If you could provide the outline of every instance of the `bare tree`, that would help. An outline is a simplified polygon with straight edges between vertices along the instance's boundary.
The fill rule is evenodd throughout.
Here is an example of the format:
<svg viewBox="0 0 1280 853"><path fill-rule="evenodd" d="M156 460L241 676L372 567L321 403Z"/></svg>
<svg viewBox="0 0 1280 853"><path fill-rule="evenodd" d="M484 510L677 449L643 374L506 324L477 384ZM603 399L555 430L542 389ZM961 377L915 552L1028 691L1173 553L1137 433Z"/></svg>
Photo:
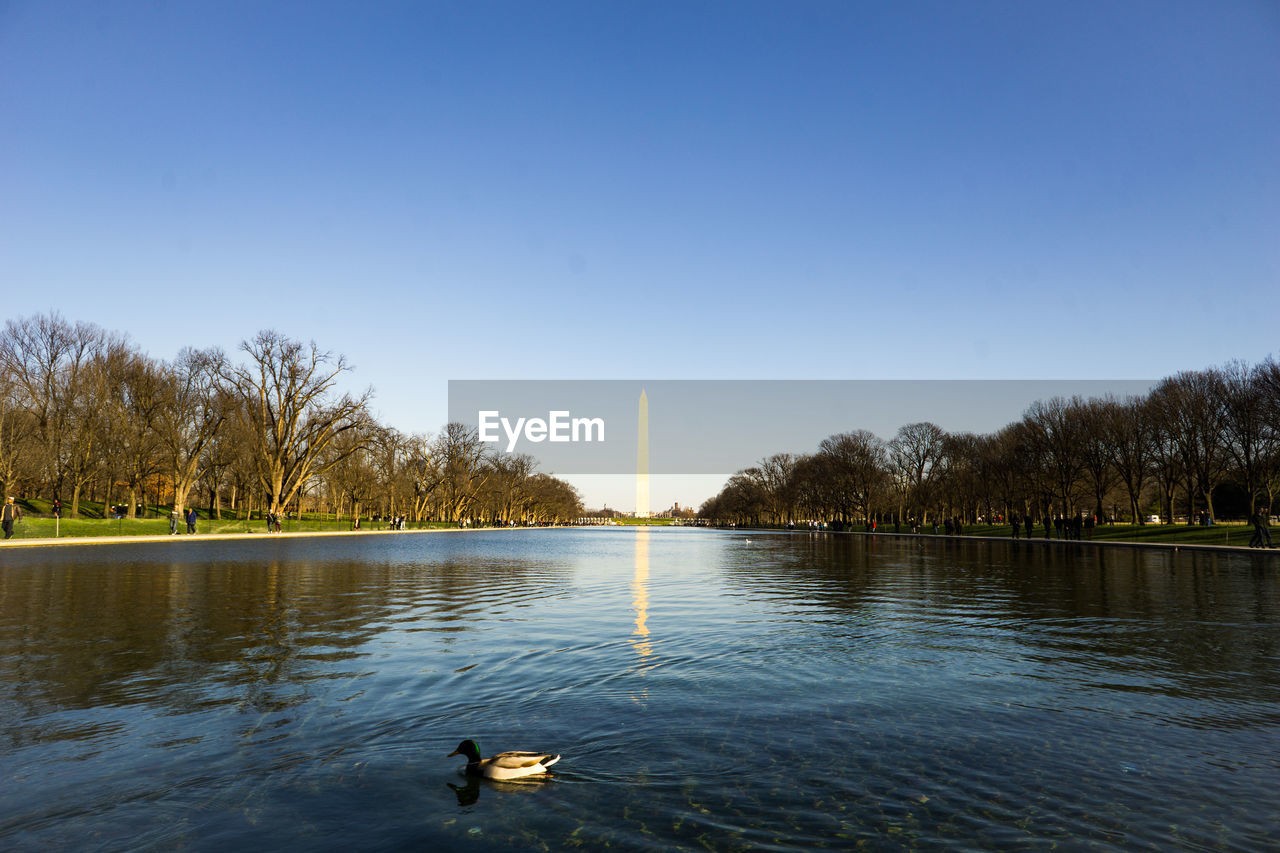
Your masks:
<svg viewBox="0 0 1280 853"><path fill-rule="evenodd" d="M1124 488L1128 497L1131 517L1140 525L1147 521L1141 505L1144 486L1151 474L1156 450L1156 431L1151 419L1151 410L1143 397L1129 397L1123 400L1107 397L1101 401L1101 423L1112 466Z"/></svg>
<svg viewBox="0 0 1280 853"><path fill-rule="evenodd" d="M469 517L480 491L494 471L476 430L452 421L435 440L432 452L437 468L436 473L442 512L446 521L457 521Z"/></svg>
<svg viewBox="0 0 1280 853"><path fill-rule="evenodd" d="M359 440L344 443L342 452L327 453L336 438L349 432L363 433L372 422L366 409L371 390L357 397L336 394L337 379L351 369L343 356L320 351L313 341L306 346L275 331L265 330L240 346L250 359L248 365L224 367L222 375L229 389L240 399L236 411L250 440L260 482L267 497L268 511L279 514L311 476L318 476L364 446Z"/></svg>
<svg viewBox="0 0 1280 853"><path fill-rule="evenodd" d="M946 514L969 520L976 516L981 490L979 465L981 438L972 432L948 433L944 436L942 452L936 470L937 489L935 495Z"/></svg>
<svg viewBox="0 0 1280 853"><path fill-rule="evenodd" d="M68 482L72 485L71 517L78 516L80 490L97 469L99 460L95 453L99 436L98 402L103 386L100 367L103 354L111 338L96 325L84 323L71 324L56 313L8 321L4 334L0 336L0 369L14 381L15 399L20 407L31 415L45 480L51 484L53 497L61 497Z"/></svg>
<svg viewBox="0 0 1280 853"><path fill-rule="evenodd" d="M336 436L329 444L328 451L333 457L333 463L325 466L325 477L331 494L339 498L339 515L343 506L349 503L353 526L358 527L366 505L372 498L378 487L378 478L370 449L372 442L371 436L362 434L358 431L350 430Z"/></svg>
<svg viewBox="0 0 1280 853"><path fill-rule="evenodd" d="M743 525L759 525L762 516L767 510L767 498L756 468L740 470L731 476L717 498L717 503L714 510L718 519Z"/></svg>
<svg viewBox="0 0 1280 853"><path fill-rule="evenodd" d="M1143 403L1146 414L1146 421L1151 429L1152 441L1152 472L1159 488L1161 501L1161 517L1165 523L1172 523L1174 515L1174 502L1179 484L1185 477L1186 468L1172 423L1167 417L1160 398L1149 395Z"/></svg>
<svg viewBox="0 0 1280 853"><path fill-rule="evenodd" d="M1045 469L1053 497L1059 501L1059 512L1064 516L1068 514L1074 499L1074 493L1083 469L1079 449L1081 429L1078 417L1079 397L1072 400L1056 397L1046 401L1036 401L1028 410L1024 417L1034 450Z"/></svg>
<svg viewBox="0 0 1280 853"><path fill-rule="evenodd" d="M527 486L528 499L526 520L536 523L574 520L582 516L583 510L581 496L573 486L565 481L543 473L536 473L530 477Z"/></svg>
<svg viewBox="0 0 1280 853"><path fill-rule="evenodd" d="M1221 369L1222 382L1216 389L1222 395L1221 406L1224 415L1223 434L1227 450L1248 497L1250 515L1254 512L1259 496L1264 490L1267 479L1267 469L1276 454L1278 435L1269 411L1272 407L1266 379L1267 363L1252 366L1240 361L1233 361Z"/></svg>
<svg viewBox="0 0 1280 853"><path fill-rule="evenodd" d="M208 494L208 514L211 519L222 519L222 496L225 490L230 489L232 497L232 509L235 505L236 489L231 473L236 460L238 448L232 430L220 428L204 446L198 466L200 473L198 482Z"/></svg>
<svg viewBox="0 0 1280 853"><path fill-rule="evenodd" d="M837 434L822 440L818 453L827 463L827 473L831 480L834 514L846 523L856 520L870 518L876 500L882 497L888 483L885 443L867 429L853 432Z"/></svg>
<svg viewBox="0 0 1280 853"><path fill-rule="evenodd" d="M1105 518L1104 500L1109 490L1116 484L1116 473L1113 464L1113 455L1107 430L1109 410L1105 402L1098 399L1081 400L1077 398L1072 401L1078 428L1078 443L1081 466L1091 490L1093 499L1093 511L1098 518Z"/></svg>
<svg viewBox="0 0 1280 853"><path fill-rule="evenodd" d="M829 457L818 454L808 454L798 458L795 464L793 475L795 497L798 514L810 521L827 520L834 516L834 497L832 481L827 472L833 463Z"/></svg>
<svg viewBox="0 0 1280 853"><path fill-rule="evenodd" d="M771 520L776 523L782 523L793 519L795 508L795 488L794 479L797 457L789 453L779 453L762 460L758 466L760 483L764 491Z"/></svg>
<svg viewBox="0 0 1280 853"><path fill-rule="evenodd" d="M1044 505L1044 473L1037 464L1032 431L1025 420L1018 420L1001 430L1003 452L1007 455L1009 474L1012 479L1011 491L1021 512L1034 517L1036 508Z"/></svg>
<svg viewBox="0 0 1280 853"><path fill-rule="evenodd" d="M130 347L122 335L99 333L92 338L88 361L68 383L72 404L66 421L67 435L61 446L65 463L65 476L71 487L70 517L78 517L81 497L85 488L105 469L119 473L121 468L122 437L113 431L117 425L112 422L110 398L115 389L118 373L115 366L126 362ZM109 489L106 504L110 503Z"/></svg>
<svg viewBox="0 0 1280 853"><path fill-rule="evenodd" d="M1217 370L1184 371L1162 380L1151 395L1181 459L1187 482L1188 520L1194 515L1194 495L1199 494L1211 518L1214 514L1213 490L1224 478L1228 456L1225 438L1226 415L1224 406L1223 375Z"/></svg>
<svg viewBox="0 0 1280 853"><path fill-rule="evenodd" d="M406 439L404 447L405 461L405 475L409 482L411 497L410 501L411 517L415 522L423 520L429 514L432 503L438 498L440 487L444 478L444 466L437 452L437 444L429 434L414 434Z"/></svg>
<svg viewBox="0 0 1280 853"><path fill-rule="evenodd" d="M406 438L392 427L378 426L372 430L370 438L370 457L377 480L377 490L380 511L386 516L393 517L401 515L409 502L407 496L411 491L407 470Z"/></svg>
<svg viewBox="0 0 1280 853"><path fill-rule="evenodd" d="M933 493L942 459L943 445L947 436L940 426L921 420L920 423L907 424L899 428L888 446L888 454L906 492L906 499L922 522L927 520L936 497Z"/></svg>
<svg viewBox="0 0 1280 853"><path fill-rule="evenodd" d="M1029 493L1026 487L1025 460L1021 446L1022 431L1018 422L1006 426L994 434L984 437L979 449L981 456L980 469L993 500L989 501L987 516L994 524L994 515L991 511L992 506L997 506L1006 518L1013 518L1016 509L1024 513L1029 503Z"/></svg>
<svg viewBox="0 0 1280 853"><path fill-rule="evenodd" d="M524 519L536 499L531 487L531 480L535 476L536 460L527 454L503 454L490 461L490 473L478 498L478 503L484 505L487 516L491 521L510 522Z"/></svg>
<svg viewBox="0 0 1280 853"><path fill-rule="evenodd" d="M1271 450L1262 458L1261 488L1266 494L1266 505L1274 511L1276 497L1276 493L1280 488L1280 363L1270 356L1256 367L1255 380L1262 399L1261 407L1265 421L1264 429Z"/></svg>
<svg viewBox="0 0 1280 853"><path fill-rule="evenodd" d="M135 519L140 491L145 495L145 480L159 470L161 463L161 449L157 428L159 416L165 404L168 390L163 368L134 348L126 348L113 353L105 366L108 381L104 398L104 419L109 441L104 453L110 463L109 468L125 482L128 495L127 517Z"/></svg>
<svg viewBox="0 0 1280 853"><path fill-rule="evenodd" d="M199 478L201 462L206 459L206 451L234 408L235 400L219 385L219 378L225 366L225 355L218 349L200 350L185 347L165 370L167 390L156 417L156 430L166 465L173 481L175 510L181 514L186 508L190 491Z"/></svg>
<svg viewBox="0 0 1280 853"><path fill-rule="evenodd" d="M904 480L908 501L922 521L927 521L929 512L935 500L932 490L936 483L937 470L941 462L944 449L945 432L935 424L928 422L918 422L901 426L890 443L888 450L890 460L899 477Z"/></svg>
<svg viewBox="0 0 1280 853"><path fill-rule="evenodd" d="M35 425L32 415L20 405L13 383L6 374L0 374L0 498L18 493L17 483L33 478L33 463L36 452L34 445Z"/></svg>

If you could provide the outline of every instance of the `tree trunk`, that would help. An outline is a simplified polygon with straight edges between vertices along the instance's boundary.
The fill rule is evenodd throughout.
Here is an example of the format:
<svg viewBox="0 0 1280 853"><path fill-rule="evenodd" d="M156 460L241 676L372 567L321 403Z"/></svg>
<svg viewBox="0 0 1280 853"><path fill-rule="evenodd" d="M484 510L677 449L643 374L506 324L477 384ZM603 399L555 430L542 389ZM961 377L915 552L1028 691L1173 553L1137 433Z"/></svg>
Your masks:
<svg viewBox="0 0 1280 853"><path fill-rule="evenodd" d="M175 483L175 494L174 507L181 515L186 507L186 501L188 497L190 486L177 486Z"/></svg>

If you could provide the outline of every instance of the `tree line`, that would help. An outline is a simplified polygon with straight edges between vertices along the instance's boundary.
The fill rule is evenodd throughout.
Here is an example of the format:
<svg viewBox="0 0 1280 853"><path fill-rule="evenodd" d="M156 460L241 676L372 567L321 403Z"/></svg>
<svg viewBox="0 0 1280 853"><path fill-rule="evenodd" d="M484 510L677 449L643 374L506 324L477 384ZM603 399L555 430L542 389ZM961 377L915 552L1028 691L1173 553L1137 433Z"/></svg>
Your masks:
<svg viewBox="0 0 1280 853"><path fill-rule="evenodd" d="M370 413L371 389L359 394L340 391L341 379L353 369L344 357L267 329L241 344L237 361L217 348L185 348L171 361L152 359L124 336L90 323L68 321L56 313L7 321L0 344L0 494L59 501L68 516L79 517L82 502L123 503L133 518L141 505L206 506L210 517L310 511L358 518L363 515L403 516L412 521L542 522L574 519L581 515L581 498L571 484L536 470L532 457L490 452L473 429L451 422L437 434L406 434L378 422Z"/></svg>
<svg viewBox="0 0 1280 853"><path fill-rule="evenodd" d="M814 520L847 525L878 521L927 523L930 519L955 518L971 523L979 519L1076 517L1082 515L1144 523L1149 516L1215 519L1224 512L1240 517L1270 510L1280 487L1280 363L1271 356L1259 364L1233 362L1224 366L1177 373L1158 382L1146 396L1057 397L1032 403L1020 419L991 434L951 433L930 422L905 424L887 441L864 429L831 435L812 454L777 454L734 474L719 493L700 507L701 518L741 524L777 524Z"/></svg>

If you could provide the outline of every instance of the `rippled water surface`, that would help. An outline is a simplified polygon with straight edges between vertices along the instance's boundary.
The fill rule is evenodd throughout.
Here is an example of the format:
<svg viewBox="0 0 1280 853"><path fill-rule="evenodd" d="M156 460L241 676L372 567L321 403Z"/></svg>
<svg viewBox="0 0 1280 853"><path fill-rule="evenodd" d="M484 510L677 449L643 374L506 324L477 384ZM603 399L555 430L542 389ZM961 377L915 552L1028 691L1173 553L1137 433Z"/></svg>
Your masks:
<svg viewBox="0 0 1280 853"><path fill-rule="evenodd" d="M1028 544L626 528L511 531L10 550L0 556L0 849L671 849L1046 849L1257 850L1280 846L1280 599L1275 558ZM520 783L466 783L447 753L468 736L485 750L550 749L565 755L550 778Z"/></svg>

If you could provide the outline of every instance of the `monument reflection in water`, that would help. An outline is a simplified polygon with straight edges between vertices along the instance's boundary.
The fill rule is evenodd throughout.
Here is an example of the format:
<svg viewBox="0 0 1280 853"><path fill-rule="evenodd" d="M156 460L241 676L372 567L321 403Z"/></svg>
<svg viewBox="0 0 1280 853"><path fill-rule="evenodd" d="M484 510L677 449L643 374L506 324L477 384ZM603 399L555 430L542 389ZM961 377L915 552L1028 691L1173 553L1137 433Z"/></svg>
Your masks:
<svg viewBox="0 0 1280 853"><path fill-rule="evenodd" d="M4 551L0 580L0 846L7 850L173 848L367 849L405 846L694 848L1002 848L1057 845L1123 849L1260 849L1276 845L1280 622L1274 557L947 540L608 528ZM468 736L485 749L552 749L565 755L549 780L526 785L466 784L445 754Z"/></svg>

